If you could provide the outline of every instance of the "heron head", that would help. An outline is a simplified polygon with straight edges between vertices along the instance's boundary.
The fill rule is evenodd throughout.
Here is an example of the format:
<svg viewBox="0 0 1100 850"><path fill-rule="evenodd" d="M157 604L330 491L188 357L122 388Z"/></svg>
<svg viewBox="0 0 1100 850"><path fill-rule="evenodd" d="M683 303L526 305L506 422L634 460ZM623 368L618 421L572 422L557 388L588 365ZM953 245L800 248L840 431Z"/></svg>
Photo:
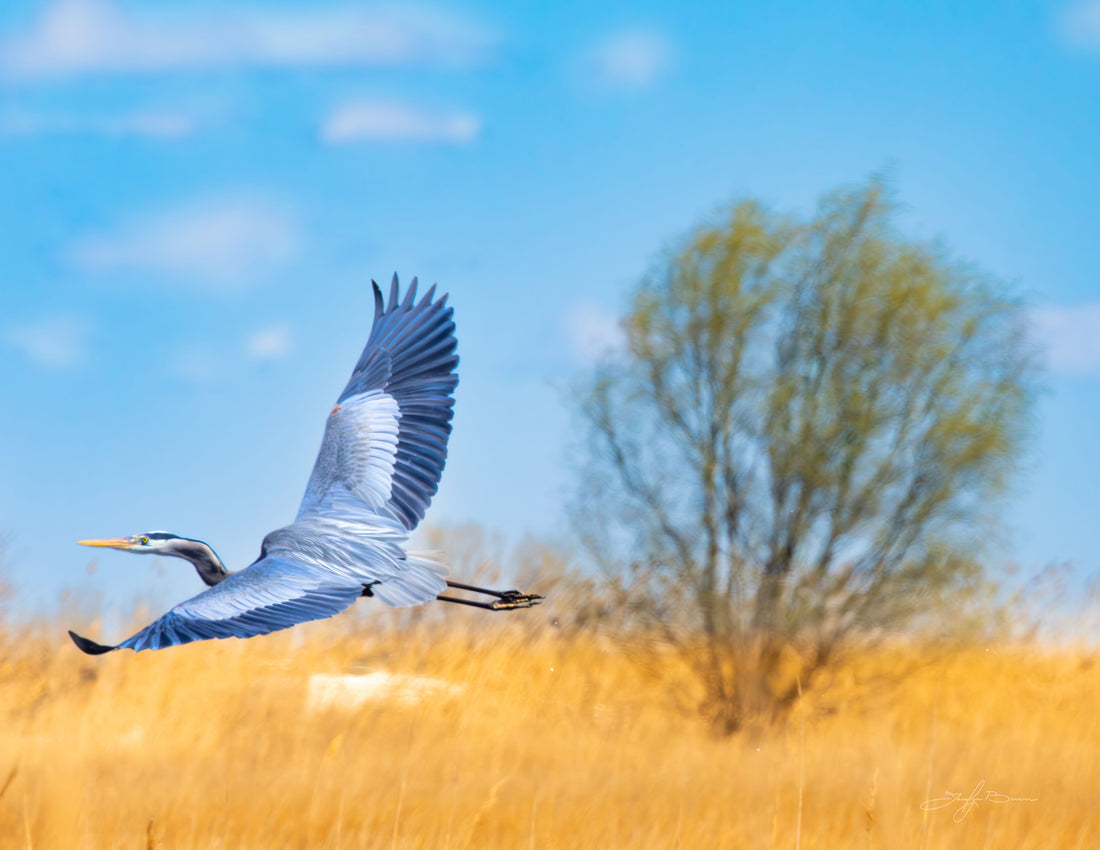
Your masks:
<svg viewBox="0 0 1100 850"><path fill-rule="evenodd" d="M212 586L230 575L213 549L207 543L161 531L156 531L125 537L77 541L82 545L117 549L142 554L150 554L177 557L191 562L205 583Z"/></svg>
<svg viewBox="0 0 1100 850"><path fill-rule="evenodd" d="M111 548L143 554L177 555L177 541L184 540L176 535L165 532L158 531L134 535L129 537L83 540L77 542L84 546Z"/></svg>

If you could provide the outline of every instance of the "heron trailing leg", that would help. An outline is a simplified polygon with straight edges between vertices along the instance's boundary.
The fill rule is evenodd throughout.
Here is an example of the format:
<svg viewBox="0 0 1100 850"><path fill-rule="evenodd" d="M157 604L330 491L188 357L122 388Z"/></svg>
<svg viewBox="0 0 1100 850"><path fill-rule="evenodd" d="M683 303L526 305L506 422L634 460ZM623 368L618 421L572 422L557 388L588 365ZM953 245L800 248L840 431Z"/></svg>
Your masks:
<svg viewBox="0 0 1100 850"><path fill-rule="evenodd" d="M540 603L543 597L536 594L524 594L517 590L499 591L482 588L449 580L445 580L448 587L496 597L496 602L484 602L458 597L441 595L437 597L438 601L450 602L490 610L512 610L532 607Z"/></svg>

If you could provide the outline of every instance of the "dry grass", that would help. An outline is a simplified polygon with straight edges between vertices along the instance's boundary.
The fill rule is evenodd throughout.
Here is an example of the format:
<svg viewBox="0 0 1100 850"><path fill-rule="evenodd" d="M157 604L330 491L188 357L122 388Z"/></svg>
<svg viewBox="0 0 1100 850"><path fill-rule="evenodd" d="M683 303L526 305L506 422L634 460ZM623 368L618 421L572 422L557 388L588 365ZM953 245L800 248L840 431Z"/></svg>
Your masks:
<svg viewBox="0 0 1100 850"><path fill-rule="evenodd" d="M899 649L865 655L839 674L828 692L796 710L783 730L719 741L682 709L673 678L646 675L622 653L593 640L522 634L513 618L490 631L462 631L467 620L458 616L445 633L425 627L383 637L349 634L340 619L253 641L212 642L160 652L85 658L60 631L0 635L0 848L75 848L584 848L1094 848L1100 846L1096 793L1100 785L1100 667L1090 652L964 651L944 657L893 687L863 685L870 675L908 664L913 654ZM440 677L465 689L418 705L383 700L352 710L306 711L309 675L374 671ZM950 790L967 796L982 779L986 790L1036 801L981 802L958 823L951 818L963 802L925 813L920 803Z"/></svg>

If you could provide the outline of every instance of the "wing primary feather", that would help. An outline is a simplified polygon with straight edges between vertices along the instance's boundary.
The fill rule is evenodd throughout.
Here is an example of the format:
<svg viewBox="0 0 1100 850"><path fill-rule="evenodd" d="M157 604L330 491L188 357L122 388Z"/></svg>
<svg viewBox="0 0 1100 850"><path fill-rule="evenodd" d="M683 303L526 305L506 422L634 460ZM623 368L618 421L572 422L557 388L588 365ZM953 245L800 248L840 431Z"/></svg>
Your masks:
<svg viewBox="0 0 1100 850"><path fill-rule="evenodd" d="M76 646L83 652L90 655L101 655L118 649L120 647L99 644L74 632L69 629L68 633Z"/></svg>
<svg viewBox="0 0 1100 850"><path fill-rule="evenodd" d="M381 291L377 283L372 279L371 284L372 284L374 303L374 316L373 323L377 323L384 311L384 303Z"/></svg>

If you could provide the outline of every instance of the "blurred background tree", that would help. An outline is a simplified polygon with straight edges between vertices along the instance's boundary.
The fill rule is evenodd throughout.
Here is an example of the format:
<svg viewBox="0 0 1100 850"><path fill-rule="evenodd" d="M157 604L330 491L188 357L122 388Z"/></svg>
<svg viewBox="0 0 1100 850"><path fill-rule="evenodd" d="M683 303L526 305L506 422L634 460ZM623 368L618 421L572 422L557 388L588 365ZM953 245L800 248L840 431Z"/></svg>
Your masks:
<svg viewBox="0 0 1100 850"><path fill-rule="evenodd" d="M579 411L588 431L581 488L572 513L585 546L613 581L624 609L636 623L654 627L689 660L702 690L702 709L718 731L730 734L750 720L780 714L855 639L872 640L930 617L947 617L985 577L979 557L995 521L997 502L1021 453L1034 393L1034 366L1025 336L1025 313L1000 281L950 257L941 247L901 239L890 226L894 208L880 179L826 196L809 221L777 216L752 199L735 205L717 223L700 226L639 284L623 321L625 348L604 358L578 389Z"/></svg>

